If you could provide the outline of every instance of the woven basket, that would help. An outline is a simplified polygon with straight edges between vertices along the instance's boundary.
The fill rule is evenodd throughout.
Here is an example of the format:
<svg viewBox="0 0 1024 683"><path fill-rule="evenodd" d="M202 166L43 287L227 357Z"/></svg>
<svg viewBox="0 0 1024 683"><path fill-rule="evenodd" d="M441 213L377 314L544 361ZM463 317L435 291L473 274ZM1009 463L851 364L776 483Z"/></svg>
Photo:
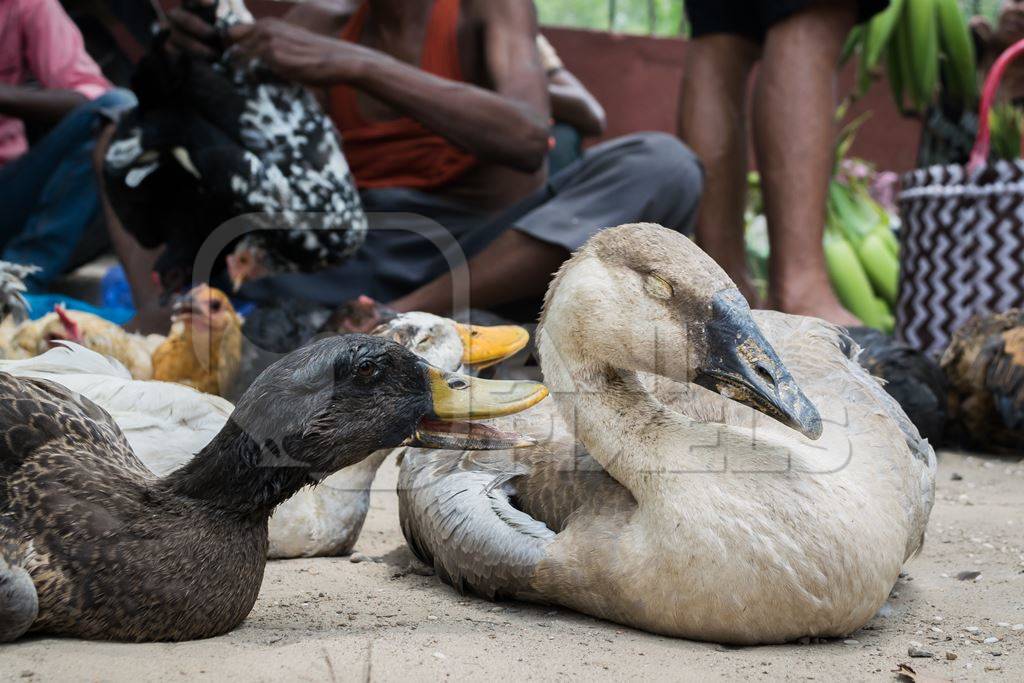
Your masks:
<svg viewBox="0 0 1024 683"><path fill-rule="evenodd" d="M898 203L902 220L900 289L896 310L896 336L902 341L918 349L939 354L945 349L953 332L974 315L1024 306L1024 160L987 162L989 150L989 113L999 81L1007 65L1024 51L1024 39L1008 49L994 64L984 86L979 113L979 133L968 165L938 165L913 171L902 176Z"/></svg>

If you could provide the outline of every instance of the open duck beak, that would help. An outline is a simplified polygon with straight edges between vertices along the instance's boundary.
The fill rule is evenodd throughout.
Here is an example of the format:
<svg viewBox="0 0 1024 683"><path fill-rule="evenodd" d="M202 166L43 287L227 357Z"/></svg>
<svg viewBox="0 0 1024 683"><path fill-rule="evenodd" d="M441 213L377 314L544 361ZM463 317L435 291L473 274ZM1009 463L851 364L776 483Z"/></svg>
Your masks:
<svg viewBox="0 0 1024 683"><path fill-rule="evenodd" d="M504 432L487 425L463 421L499 417L520 412L536 404L548 395L548 389L543 385L535 382L486 380L443 371L425 364L432 402L432 415L421 420L416 432L405 445L452 450L490 450L523 447L533 445L534 441L528 437Z"/></svg>
<svg viewBox="0 0 1024 683"><path fill-rule="evenodd" d="M746 302L737 290L728 290L715 295L712 319L707 325L707 338L709 349L705 363L698 370L695 383L755 409L802 433L812 439L817 439L822 434L822 422L817 409L804 394L753 320Z"/></svg>
<svg viewBox="0 0 1024 683"><path fill-rule="evenodd" d="M455 324L463 345L462 363L466 366L481 369L489 367L510 357L524 348L529 341L529 333L523 328L515 325L485 326Z"/></svg>

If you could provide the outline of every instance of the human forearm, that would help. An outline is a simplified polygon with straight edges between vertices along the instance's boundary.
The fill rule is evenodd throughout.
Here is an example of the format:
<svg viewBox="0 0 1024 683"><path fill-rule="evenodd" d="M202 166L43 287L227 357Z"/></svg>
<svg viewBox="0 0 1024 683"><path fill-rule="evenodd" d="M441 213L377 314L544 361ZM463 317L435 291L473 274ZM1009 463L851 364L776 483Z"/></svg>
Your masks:
<svg viewBox="0 0 1024 683"><path fill-rule="evenodd" d="M605 112L599 103L587 93L572 85L557 83L551 83L549 87L549 94L551 101L552 115L555 121L567 123L573 126L584 136L595 137L603 134L606 126Z"/></svg>
<svg viewBox="0 0 1024 683"><path fill-rule="evenodd" d="M503 164L526 171L535 171L542 165L547 152L547 101L540 81L534 97L520 93L534 94L531 86L534 74L524 67L503 78L495 78L499 83L493 91L467 83L440 78L376 50L312 32L275 20L263 20L255 24L232 27L227 38L249 57L256 58L283 78L312 86L350 85L412 118L486 161Z"/></svg>
<svg viewBox="0 0 1024 683"><path fill-rule="evenodd" d="M26 86L0 85L0 114L30 122L46 125L55 124L71 111L86 101L86 97L74 90L50 89L38 89Z"/></svg>
<svg viewBox="0 0 1024 683"><path fill-rule="evenodd" d="M384 55L377 53L362 56L350 82L352 86L388 104L484 160L507 165L531 173L542 165L548 150L547 115L529 104L470 84L443 79ZM373 52L362 48L363 53Z"/></svg>

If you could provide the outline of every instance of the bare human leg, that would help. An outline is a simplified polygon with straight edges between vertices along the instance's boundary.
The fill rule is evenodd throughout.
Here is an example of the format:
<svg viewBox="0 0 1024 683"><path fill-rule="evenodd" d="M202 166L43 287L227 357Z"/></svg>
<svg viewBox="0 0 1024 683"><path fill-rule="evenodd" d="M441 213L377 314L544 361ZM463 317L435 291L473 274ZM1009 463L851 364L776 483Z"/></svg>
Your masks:
<svg viewBox="0 0 1024 683"><path fill-rule="evenodd" d="M93 159L104 217L114 249L125 270L136 309L136 315L125 324L126 329L137 332L166 334L170 326L171 311L169 306L160 306L160 289L152 278L153 268L160 251L144 249L124 228L110 204L105 188L102 165L109 143L115 131L115 124L109 124L98 136Z"/></svg>
<svg viewBox="0 0 1024 683"><path fill-rule="evenodd" d="M840 305L830 285L821 244L824 226L827 194L836 133L834 115L836 104L835 81L837 59L846 36L856 20L856 4L851 1L815 4L772 27L767 34L754 97L754 140L761 175L771 244L769 306L785 312L813 316L841 325L860 325L860 321Z"/></svg>
<svg viewBox="0 0 1024 683"><path fill-rule="evenodd" d="M758 306L757 294L748 274L743 238L747 164L746 93L750 71L761 53L757 43L747 38L729 34L712 34L690 41L686 56L686 71L682 83L679 110L679 135L702 161L705 169L704 191L696 224L697 243L717 261L737 284L752 306Z"/></svg>

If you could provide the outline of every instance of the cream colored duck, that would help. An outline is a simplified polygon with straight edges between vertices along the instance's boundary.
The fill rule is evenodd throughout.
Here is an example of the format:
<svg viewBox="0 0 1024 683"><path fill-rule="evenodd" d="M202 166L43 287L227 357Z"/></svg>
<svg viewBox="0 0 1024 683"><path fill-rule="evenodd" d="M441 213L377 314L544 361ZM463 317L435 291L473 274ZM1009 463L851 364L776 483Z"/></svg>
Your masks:
<svg viewBox="0 0 1024 683"><path fill-rule="evenodd" d="M741 644L778 643L806 636L841 636L860 628L884 603L905 561L920 549L933 500L935 454L880 385L841 350L841 332L815 319L750 310L726 274L687 238L655 225L629 225L600 232L563 267L549 288L537 338L543 373L554 401L534 408L533 431L552 434L542 445L524 451L483 454L445 462L432 451L409 451L403 460L399 488L403 530L413 550L459 590L563 605L589 614L665 635ZM573 433L587 452L574 448Z"/></svg>
<svg viewBox="0 0 1024 683"><path fill-rule="evenodd" d="M227 400L175 383L134 380L122 365L82 346L67 343L31 359L0 361L0 370L17 376L51 380L85 396L111 414L142 463L161 477L181 467L212 440L223 426L234 407ZM275 509L269 523L269 558L280 558L348 554L354 546L368 510L371 484L378 468L391 451L382 449L356 464L336 472L315 487L305 487ZM399 315L377 329L374 333L400 343L434 366L451 371L494 364L522 349L528 341L527 331L515 326L486 327L462 325L436 315L416 312Z"/></svg>

